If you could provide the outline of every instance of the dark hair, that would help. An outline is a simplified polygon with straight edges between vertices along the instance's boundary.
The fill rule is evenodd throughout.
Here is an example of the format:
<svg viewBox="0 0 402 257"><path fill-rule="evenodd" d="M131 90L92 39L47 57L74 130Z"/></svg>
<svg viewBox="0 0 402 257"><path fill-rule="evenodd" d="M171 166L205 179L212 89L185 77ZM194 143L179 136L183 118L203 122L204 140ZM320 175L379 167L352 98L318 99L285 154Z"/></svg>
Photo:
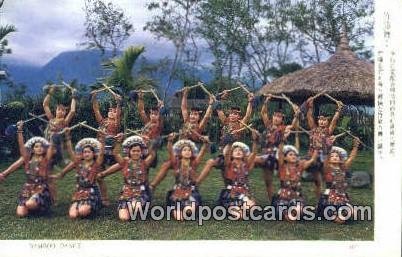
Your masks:
<svg viewBox="0 0 402 257"><path fill-rule="evenodd" d="M151 113L152 112L158 112L159 114L159 107L157 106L153 106L149 108L149 112Z"/></svg>
<svg viewBox="0 0 402 257"><path fill-rule="evenodd" d="M89 145L85 145L82 149L82 153L84 150L84 149L89 148L94 154L93 160L95 161L96 159L95 148L93 146Z"/></svg>
<svg viewBox="0 0 402 257"><path fill-rule="evenodd" d="M192 107L190 110L190 112L196 112L201 113L202 111L200 108L196 107Z"/></svg>
<svg viewBox="0 0 402 257"><path fill-rule="evenodd" d="M230 109L232 111L236 111L240 112L241 111L240 107L235 106L231 106Z"/></svg>

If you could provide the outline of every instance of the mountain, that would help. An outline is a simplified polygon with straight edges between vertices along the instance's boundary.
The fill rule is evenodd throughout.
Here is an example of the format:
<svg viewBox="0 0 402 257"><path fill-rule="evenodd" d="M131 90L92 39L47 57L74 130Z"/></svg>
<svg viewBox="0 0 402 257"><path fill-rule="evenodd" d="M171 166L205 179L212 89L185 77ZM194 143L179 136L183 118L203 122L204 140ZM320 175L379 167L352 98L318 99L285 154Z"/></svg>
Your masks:
<svg viewBox="0 0 402 257"><path fill-rule="evenodd" d="M102 58L98 50L81 50L79 51L70 51L61 53L42 67L37 67L19 62L6 62L8 72L11 78L15 83L27 85L28 90L28 94L36 94L41 92L44 85L49 82L57 82L61 79L67 82L77 78L78 83L87 84L93 84L96 80L96 78L104 77L106 76L105 72L101 69ZM211 73L208 70L202 69L195 72L203 81L209 81L212 77ZM167 83L167 73L163 74L158 74L156 79L160 81L163 86ZM176 89L181 87L181 81L174 81L169 94L173 94ZM155 59L146 61L156 64L158 60ZM135 66L133 70L137 70Z"/></svg>

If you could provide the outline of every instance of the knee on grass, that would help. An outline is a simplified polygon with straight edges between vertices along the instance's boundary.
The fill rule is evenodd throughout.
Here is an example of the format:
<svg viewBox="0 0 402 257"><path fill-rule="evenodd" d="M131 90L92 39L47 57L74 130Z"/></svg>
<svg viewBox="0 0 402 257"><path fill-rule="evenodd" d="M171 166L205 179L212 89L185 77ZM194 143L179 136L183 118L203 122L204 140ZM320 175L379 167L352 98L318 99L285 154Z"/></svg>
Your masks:
<svg viewBox="0 0 402 257"><path fill-rule="evenodd" d="M26 217L28 214L28 209L24 206L18 206L16 210L16 215L21 218Z"/></svg>

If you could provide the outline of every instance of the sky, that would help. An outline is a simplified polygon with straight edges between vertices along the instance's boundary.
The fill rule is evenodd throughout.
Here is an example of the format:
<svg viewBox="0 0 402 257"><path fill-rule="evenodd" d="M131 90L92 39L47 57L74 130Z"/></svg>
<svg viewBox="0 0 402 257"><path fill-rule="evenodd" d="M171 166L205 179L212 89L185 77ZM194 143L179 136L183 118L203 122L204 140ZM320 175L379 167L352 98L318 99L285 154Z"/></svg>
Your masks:
<svg viewBox="0 0 402 257"><path fill-rule="evenodd" d="M84 36L85 29L84 25L85 19L85 15L83 10L84 0L6 0L0 14L0 25L11 24L16 26L18 32L8 35L9 46L12 50L12 54L6 57L6 62L18 62L38 66L42 66L62 52L83 49L85 47L77 45L84 40ZM127 45L136 45L140 44L147 46L145 56L158 56L173 52L173 47L170 43L163 40L158 41L151 33L143 30L144 25L152 17L145 7L146 0L114 0L113 3L121 7L129 18L135 29L135 31L127 41Z"/></svg>

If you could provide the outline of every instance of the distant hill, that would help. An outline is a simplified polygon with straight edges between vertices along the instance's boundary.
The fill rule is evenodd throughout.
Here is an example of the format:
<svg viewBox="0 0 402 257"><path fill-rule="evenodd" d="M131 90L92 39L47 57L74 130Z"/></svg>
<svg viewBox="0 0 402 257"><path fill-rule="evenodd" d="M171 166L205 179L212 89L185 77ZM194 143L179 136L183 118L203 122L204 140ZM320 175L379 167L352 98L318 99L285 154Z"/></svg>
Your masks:
<svg viewBox="0 0 402 257"><path fill-rule="evenodd" d="M14 82L24 84L27 86L29 94L36 94L41 92L43 85L50 81L58 82L61 77L65 81L70 81L76 78L80 84L93 84L97 78L107 76L101 68L102 58L98 50L81 50L79 51L70 51L61 53L42 67L37 67L22 63L18 63L6 62L8 72L11 78ZM213 77L208 70L199 70L195 73L201 77L203 81L208 81ZM179 81L175 81L173 84L169 94L173 94L174 91L181 86ZM166 84L167 80L167 74L163 74L158 78L153 78L160 80L162 84ZM152 63L155 63L159 60L147 60Z"/></svg>

